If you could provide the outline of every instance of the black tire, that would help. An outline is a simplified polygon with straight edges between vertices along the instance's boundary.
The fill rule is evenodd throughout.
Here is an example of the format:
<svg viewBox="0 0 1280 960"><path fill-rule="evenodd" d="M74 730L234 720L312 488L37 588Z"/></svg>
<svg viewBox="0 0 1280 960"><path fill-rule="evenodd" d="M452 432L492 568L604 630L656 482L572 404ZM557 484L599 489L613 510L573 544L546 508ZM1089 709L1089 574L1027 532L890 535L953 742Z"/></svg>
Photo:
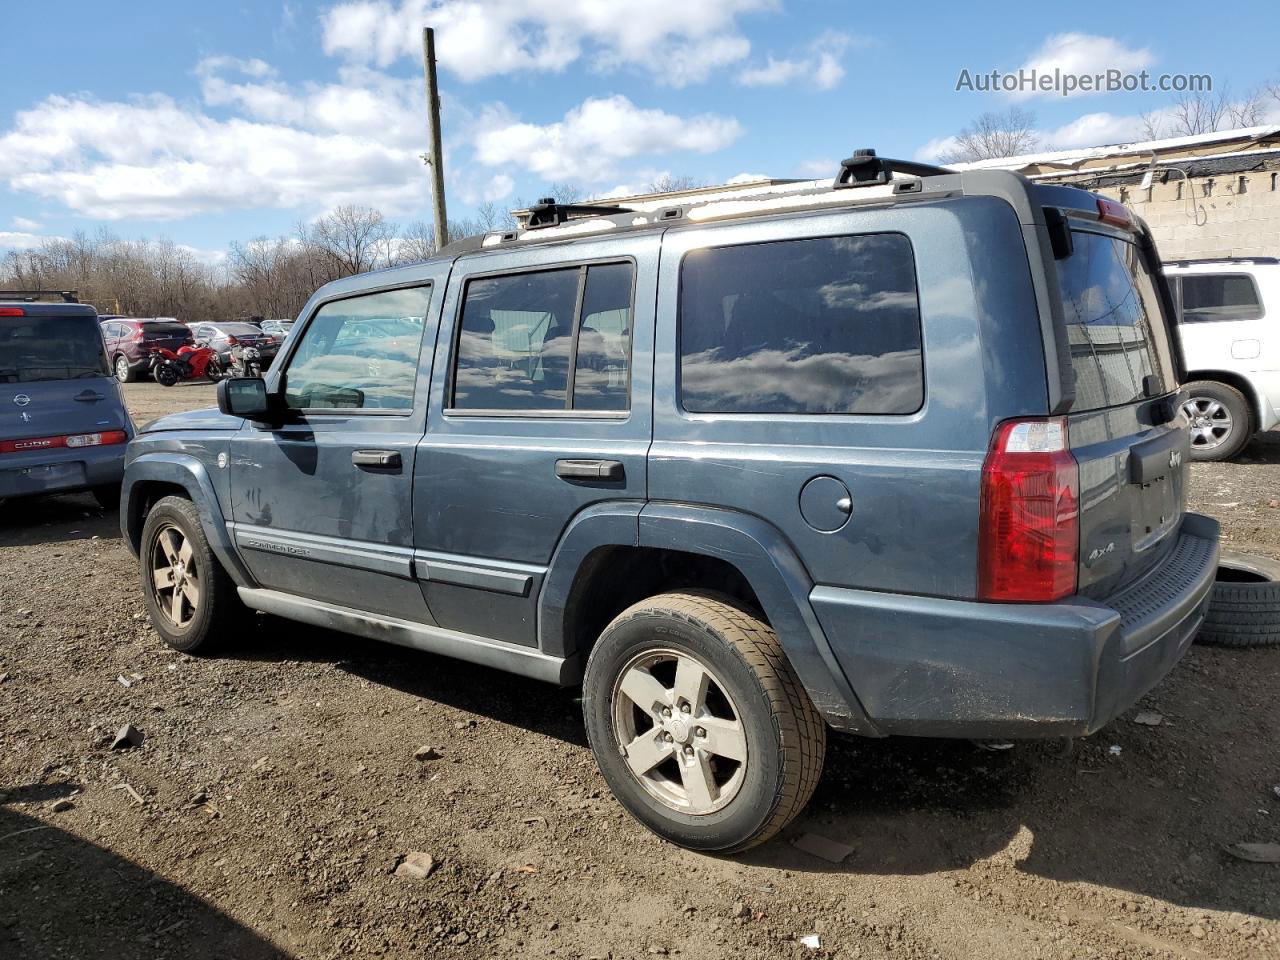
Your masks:
<svg viewBox="0 0 1280 960"><path fill-rule="evenodd" d="M120 504L121 484L115 483L95 487L90 491L101 509L109 511L118 509Z"/></svg>
<svg viewBox="0 0 1280 960"><path fill-rule="evenodd" d="M130 383L135 381L137 377L133 371L127 357L122 354L116 357L113 362L113 368L117 380L122 383Z"/></svg>
<svg viewBox="0 0 1280 960"><path fill-rule="evenodd" d="M1280 564L1263 558L1227 553L1220 560L1218 577L1214 585L1209 608L1197 640L1204 643L1242 648L1280 645Z"/></svg>
<svg viewBox="0 0 1280 960"><path fill-rule="evenodd" d="M149 616L156 631L170 647L188 653L206 654L246 622L248 612L238 598L235 586L211 550L202 528L196 506L183 496L168 496L157 502L148 514L141 536L139 555L140 581ZM198 602L193 604L189 621L179 624L169 612L161 608L154 577L155 559L159 536L174 527L190 547L198 585Z"/></svg>
<svg viewBox="0 0 1280 960"><path fill-rule="evenodd" d="M1193 422L1191 429L1190 457L1194 461L1206 462L1228 460L1238 455L1252 438L1256 430L1252 409L1242 393L1229 385L1214 381L1194 381L1183 386L1184 401L1183 408L1190 418L1195 410L1206 413L1205 407L1217 402L1230 415L1230 426L1224 434L1207 439L1198 433Z"/></svg>
<svg viewBox="0 0 1280 960"><path fill-rule="evenodd" d="M154 374L155 380L161 385L167 387L173 387L179 382L180 376L177 370L171 364L163 363L155 367Z"/></svg>
<svg viewBox="0 0 1280 960"><path fill-rule="evenodd" d="M720 596L697 591L658 595L626 609L606 627L590 654L585 674L583 703L588 738L602 775L619 801L650 830L671 842L690 849L725 854L739 852L769 840L803 810L820 778L826 747L826 726L794 673L773 630L758 617ZM657 798L628 764L619 743L630 734L618 732L615 704L654 725L639 736L654 734L671 741L656 725L662 718L649 716L618 691L625 675L646 656L660 657L671 652L692 658L708 669L714 689L721 688L745 738L744 761L726 763L739 780L724 806L709 813L686 814ZM678 747L662 764L678 763L681 749L693 756L690 746ZM702 730L696 719L711 713L694 713L683 729ZM720 769L721 758L712 756L710 769ZM645 777L664 769L658 764ZM667 702L678 710L679 698Z"/></svg>

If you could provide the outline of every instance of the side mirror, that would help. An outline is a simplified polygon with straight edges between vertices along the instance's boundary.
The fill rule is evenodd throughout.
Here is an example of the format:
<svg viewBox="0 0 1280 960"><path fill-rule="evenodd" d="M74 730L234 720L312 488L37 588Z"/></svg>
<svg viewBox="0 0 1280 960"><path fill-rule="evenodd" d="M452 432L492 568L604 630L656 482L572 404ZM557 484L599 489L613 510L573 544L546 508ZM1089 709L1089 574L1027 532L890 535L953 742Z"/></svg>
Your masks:
<svg viewBox="0 0 1280 960"><path fill-rule="evenodd" d="M270 404L265 382L263 378L229 378L219 381L217 388L218 410L224 414L255 420L267 419L270 414Z"/></svg>

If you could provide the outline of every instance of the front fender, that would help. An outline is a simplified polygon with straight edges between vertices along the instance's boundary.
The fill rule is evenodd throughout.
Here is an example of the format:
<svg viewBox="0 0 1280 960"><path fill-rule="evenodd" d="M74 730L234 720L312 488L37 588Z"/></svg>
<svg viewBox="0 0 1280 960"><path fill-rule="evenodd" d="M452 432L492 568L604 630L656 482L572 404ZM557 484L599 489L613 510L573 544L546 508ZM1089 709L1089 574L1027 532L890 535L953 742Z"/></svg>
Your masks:
<svg viewBox="0 0 1280 960"><path fill-rule="evenodd" d="M157 451L142 453L131 459L126 469L122 489L120 522L124 539L134 553L138 551L144 520L143 512L147 483L164 483L181 487L196 506L204 533L216 557L238 586L255 587L257 583L240 560L229 534L212 479L203 463L191 456L172 452Z"/></svg>

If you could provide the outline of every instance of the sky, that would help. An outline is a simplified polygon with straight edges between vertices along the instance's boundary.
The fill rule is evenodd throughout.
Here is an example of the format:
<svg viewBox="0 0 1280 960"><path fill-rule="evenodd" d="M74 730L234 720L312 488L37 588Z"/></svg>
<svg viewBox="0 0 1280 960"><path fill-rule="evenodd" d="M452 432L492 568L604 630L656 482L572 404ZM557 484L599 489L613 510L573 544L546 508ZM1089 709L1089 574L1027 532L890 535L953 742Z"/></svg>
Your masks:
<svg viewBox="0 0 1280 960"><path fill-rule="evenodd" d="M1239 97L1280 78L1272 2L1236 2L1216 13L1200 5L1098 4L999 4L920 1L912 5L776 0L351 0L307 4L298 0L177 4L164 0L111 4L10 2L0 17L11 59L0 89L0 253L104 226L127 238L169 238L216 265L232 242L278 236L343 204L373 206L398 223L431 219L420 28L436 27L445 138L446 194L451 217L466 217L487 201L503 208L544 195L552 182L570 182L597 197L638 192L664 174L715 184L746 176L828 177L856 147L875 147L881 155L934 160L978 114L1016 106L1033 113L1042 150L1141 139L1141 116L1167 110L1177 95L1163 92L1009 93L956 88L961 76L1021 69L1209 74L1216 89ZM1265 120L1280 123L1280 100L1270 99Z"/></svg>

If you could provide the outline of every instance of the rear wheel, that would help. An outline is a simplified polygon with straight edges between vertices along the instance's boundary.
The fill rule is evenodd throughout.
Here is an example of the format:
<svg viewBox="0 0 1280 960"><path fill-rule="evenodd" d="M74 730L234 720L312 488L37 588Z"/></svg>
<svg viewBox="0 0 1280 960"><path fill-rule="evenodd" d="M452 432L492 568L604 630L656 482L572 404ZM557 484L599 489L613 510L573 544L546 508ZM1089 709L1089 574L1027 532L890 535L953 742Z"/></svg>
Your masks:
<svg viewBox="0 0 1280 960"><path fill-rule="evenodd" d="M136 378L127 357L123 355L119 355L115 358L114 365L115 376L120 383L128 383L133 382Z"/></svg>
<svg viewBox="0 0 1280 960"><path fill-rule="evenodd" d="M184 497L170 496L159 500L151 510L144 525L139 554L141 583L151 623L169 646L188 653L206 653L248 614L236 593L235 586L213 553L204 534L195 505Z"/></svg>
<svg viewBox="0 0 1280 960"><path fill-rule="evenodd" d="M669 593L640 602L622 613L605 630L591 652L584 681L584 708L588 737L604 778L621 803L648 828L671 842L696 850L732 853L765 842L790 822L806 805L820 777L826 744L826 726L802 688L770 626L722 597L701 593Z"/></svg>
<svg viewBox="0 0 1280 960"><path fill-rule="evenodd" d="M1237 455L1249 441L1254 431L1252 410L1242 393L1229 385L1213 381L1196 381L1184 386L1185 399L1182 408L1189 421L1191 459L1198 461L1217 461L1229 459Z"/></svg>
<svg viewBox="0 0 1280 960"><path fill-rule="evenodd" d="M172 364L166 363L162 363L157 366L154 371L154 375L157 382L163 386L168 387L174 386L179 382L180 376L178 371Z"/></svg>

